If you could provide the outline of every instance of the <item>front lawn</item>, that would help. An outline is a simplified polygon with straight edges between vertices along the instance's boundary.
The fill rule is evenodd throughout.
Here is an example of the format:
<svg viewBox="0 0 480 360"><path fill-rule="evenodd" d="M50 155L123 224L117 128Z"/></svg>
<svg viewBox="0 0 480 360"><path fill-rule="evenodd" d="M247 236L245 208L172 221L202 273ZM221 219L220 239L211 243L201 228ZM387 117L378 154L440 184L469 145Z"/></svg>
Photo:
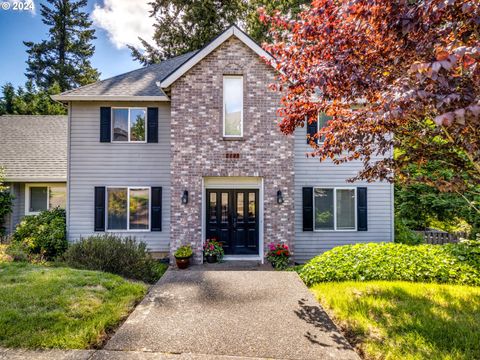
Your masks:
<svg viewBox="0 0 480 360"><path fill-rule="evenodd" d="M132 310L134 305L146 294L147 286L142 283L128 281L116 275L95 271L78 270L64 267L49 267L24 263L0 263L0 347L45 348L61 348L84 349L100 345L109 331L117 325Z"/></svg>
<svg viewBox="0 0 480 360"><path fill-rule="evenodd" d="M480 288L467 286L414 283L395 281L350 282L339 283L322 283L314 285L311 289L321 303L342 329L352 343L356 344L361 353L368 359L480 359Z"/></svg>

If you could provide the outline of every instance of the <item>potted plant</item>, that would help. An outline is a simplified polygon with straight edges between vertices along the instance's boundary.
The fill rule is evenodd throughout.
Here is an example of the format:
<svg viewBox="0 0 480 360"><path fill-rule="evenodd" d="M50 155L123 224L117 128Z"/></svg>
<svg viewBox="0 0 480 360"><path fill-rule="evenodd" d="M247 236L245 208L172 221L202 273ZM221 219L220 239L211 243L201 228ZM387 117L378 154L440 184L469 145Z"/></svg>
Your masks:
<svg viewBox="0 0 480 360"><path fill-rule="evenodd" d="M190 258L192 257L193 253L192 249L190 245L180 246L175 252L174 255L176 260L176 264L179 269L187 269L190 263Z"/></svg>
<svg viewBox="0 0 480 360"><path fill-rule="evenodd" d="M276 270L284 270L288 268L291 254L288 245L280 243L276 244L271 242L268 246L269 246L269 250L266 256L267 259L272 265Z"/></svg>
<svg viewBox="0 0 480 360"><path fill-rule="evenodd" d="M223 258L224 252L223 248L221 243L216 240L216 238L212 238L214 239L207 239L205 244L204 247L204 253L207 263L215 263Z"/></svg>

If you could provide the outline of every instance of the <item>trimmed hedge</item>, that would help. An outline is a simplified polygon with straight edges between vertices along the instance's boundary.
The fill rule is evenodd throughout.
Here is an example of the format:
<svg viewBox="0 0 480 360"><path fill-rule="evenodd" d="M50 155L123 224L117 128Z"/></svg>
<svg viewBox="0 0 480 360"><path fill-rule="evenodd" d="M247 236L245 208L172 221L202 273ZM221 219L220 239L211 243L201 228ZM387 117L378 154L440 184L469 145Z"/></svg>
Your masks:
<svg viewBox="0 0 480 360"><path fill-rule="evenodd" d="M430 282L475 285L480 285L480 241L467 241L456 244L436 245L422 245L412 246L403 244L387 243L374 243L339 246L312 259L299 270L299 275L308 286L323 282L340 281L396 280L416 282Z"/></svg>
<svg viewBox="0 0 480 360"><path fill-rule="evenodd" d="M105 234L88 237L70 245L64 255L64 259L67 265L74 268L92 270L97 270L117 274L130 279L140 280L149 283L153 283L157 281L167 269L168 265L153 259L147 251L146 244L142 242L138 242L132 237L127 237L123 238L112 234Z"/></svg>

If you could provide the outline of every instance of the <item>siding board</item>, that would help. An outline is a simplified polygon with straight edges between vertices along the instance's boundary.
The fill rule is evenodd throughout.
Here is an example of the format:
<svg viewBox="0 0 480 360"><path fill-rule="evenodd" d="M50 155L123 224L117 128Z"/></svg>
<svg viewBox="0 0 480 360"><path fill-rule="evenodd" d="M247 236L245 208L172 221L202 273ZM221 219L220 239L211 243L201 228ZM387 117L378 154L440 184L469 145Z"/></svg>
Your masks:
<svg viewBox="0 0 480 360"><path fill-rule="evenodd" d="M307 158L306 154L312 150L306 143L305 129L299 128L295 133L295 161L294 165L295 173L295 241L294 253L296 262L302 263L336 246L359 243L376 242L386 242L393 241L392 227L393 223L392 214L392 199L393 187L390 183L380 182L368 183L364 182L348 183L346 179L354 177L362 167L361 162L351 162L340 165L336 165L329 161L320 163L318 158ZM353 186L358 187L362 186L368 188L368 231L327 231L323 232L311 231L302 231L302 187L316 187L330 187Z"/></svg>
<svg viewBox="0 0 480 360"><path fill-rule="evenodd" d="M101 103L97 102L77 103L73 102L71 107L69 176L70 182L68 232L69 242L94 234L94 186L159 186L163 187L162 196L162 232L135 232L119 231L114 233L124 236L129 235L147 243L149 250L154 251L169 251L170 191L170 164L171 160L170 141L170 105L165 103L144 102L140 103ZM158 107L159 111L158 118L158 143L135 144L131 143L103 143L99 142L100 126L100 106L113 106Z"/></svg>

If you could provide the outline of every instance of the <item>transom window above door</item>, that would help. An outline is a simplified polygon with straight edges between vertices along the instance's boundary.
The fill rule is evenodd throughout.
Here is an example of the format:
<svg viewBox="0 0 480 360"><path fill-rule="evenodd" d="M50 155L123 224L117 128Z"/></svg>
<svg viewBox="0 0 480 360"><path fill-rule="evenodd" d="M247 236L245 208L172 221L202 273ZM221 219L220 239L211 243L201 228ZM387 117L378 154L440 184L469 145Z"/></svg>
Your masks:
<svg viewBox="0 0 480 360"><path fill-rule="evenodd" d="M243 76L236 76L231 75L223 77L223 137L243 137Z"/></svg>
<svg viewBox="0 0 480 360"><path fill-rule="evenodd" d="M146 130L147 108L112 108L112 126L113 142L138 142L142 143L146 142Z"/></svg>

